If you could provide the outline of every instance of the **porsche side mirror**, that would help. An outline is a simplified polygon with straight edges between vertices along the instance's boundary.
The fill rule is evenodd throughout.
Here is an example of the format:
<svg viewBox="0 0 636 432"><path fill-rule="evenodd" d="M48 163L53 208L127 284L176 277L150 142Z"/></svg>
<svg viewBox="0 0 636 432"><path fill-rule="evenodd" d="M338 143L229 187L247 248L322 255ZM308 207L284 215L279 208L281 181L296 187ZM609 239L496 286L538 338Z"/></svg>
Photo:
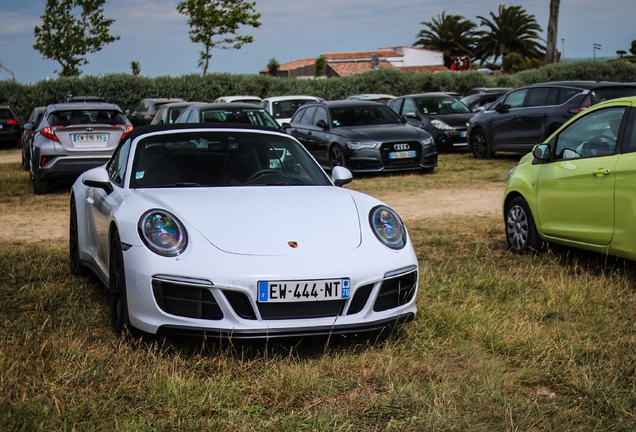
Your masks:
<svg viewBox="0 0 636 432"><path fill-rule="evenodd" d="M353 176L350 170L344 167L340 166L335 166L332 170L332 180L336 186L340 187L346 184L351 182L353 180Z"/></svg>
<svg viewBox="0 0 636 432"><path fill-rule="evenodd" d="M90 170L84 173L82 177L82 183L89 187L93 187L102 189L108 194L112 193L114 189L111 183L106 169L102 167L98 167Z"/></svg>

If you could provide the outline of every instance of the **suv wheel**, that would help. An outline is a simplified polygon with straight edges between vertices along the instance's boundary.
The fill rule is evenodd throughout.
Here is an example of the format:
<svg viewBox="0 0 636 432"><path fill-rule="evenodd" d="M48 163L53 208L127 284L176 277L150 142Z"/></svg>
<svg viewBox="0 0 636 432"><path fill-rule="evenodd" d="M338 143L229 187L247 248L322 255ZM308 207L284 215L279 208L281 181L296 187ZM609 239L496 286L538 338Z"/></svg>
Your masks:
<svg viewBox="0 0 636 432"><path fill-rule="evenodd" d="M492 157L492 153L484 131L482 129L478 129L473 133L472 140L472 148L473 156L477 159L489 159Z"/></svg>
<svg viewBox="0 0 636 432"><path fill-rule="evenodd" d="M339 145L335 144L331 147L329 154L329 159L331 167L339 166L346 167L345 163L344 156L342 148Z"/></svg>

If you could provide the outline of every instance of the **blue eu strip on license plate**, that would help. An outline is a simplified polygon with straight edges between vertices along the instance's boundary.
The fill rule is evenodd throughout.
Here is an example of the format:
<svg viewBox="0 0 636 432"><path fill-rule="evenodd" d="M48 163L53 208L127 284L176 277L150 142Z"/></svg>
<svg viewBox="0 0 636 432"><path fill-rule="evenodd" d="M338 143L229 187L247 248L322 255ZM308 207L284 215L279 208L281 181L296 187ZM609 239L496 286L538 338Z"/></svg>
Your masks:
<svg viewBox="0 0 636 432"><path fill-rule="evenodd" d="M343 278L341 279L317 280L293 281L258 281L258 301L262 303L283 302L322 301L346 299L350 297L350 278Z"/></svg>

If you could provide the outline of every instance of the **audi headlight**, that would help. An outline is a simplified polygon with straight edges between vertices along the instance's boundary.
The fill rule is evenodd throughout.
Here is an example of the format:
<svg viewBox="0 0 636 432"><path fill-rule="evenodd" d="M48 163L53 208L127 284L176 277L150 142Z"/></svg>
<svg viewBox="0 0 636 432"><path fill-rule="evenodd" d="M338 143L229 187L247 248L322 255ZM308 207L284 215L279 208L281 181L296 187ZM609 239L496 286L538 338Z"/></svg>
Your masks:
<svg viewBox="0 0 636 432"><path fill-rule="evenodd" d="M172 214L164 210L153 209L144 213L139 220L138 227L139 233L145 245L152 251L162 256L171 257L180 255L185 249L187 245L187 234L185 229L181 222Z"/></svg>
<svg viewBox="0 0 636 432"><path fill-rule="evenodd" d="M439 120L432 120L431 123L436 129L443 130L453 130L453 127L450 126L443 122Z"/></svg>
<svg viewBox="0 0 636 432"><path fill-rule="evenodd" d="M347 142L347 146L351 149L353 150L366 149L371 149L376 148L382 143L374 142Z"/></svg>
<svg viewBox="0 0 636 432"><path fill-rule="evenodd" d="M406 231L404 226L400 218L395 211L383 205L372 208L369 216L369 220L372 230L380 242L392 249L398 250L404 248L407 240Z"/></svg>
<svg viewBox="0 0 636 432"><path fill-rule="evenodd" d="M427 147L433 145L434 143L433 139L434 138L430 137L428 138L427 138L420 140L420 144L421 143L423 147Z"/></svg>

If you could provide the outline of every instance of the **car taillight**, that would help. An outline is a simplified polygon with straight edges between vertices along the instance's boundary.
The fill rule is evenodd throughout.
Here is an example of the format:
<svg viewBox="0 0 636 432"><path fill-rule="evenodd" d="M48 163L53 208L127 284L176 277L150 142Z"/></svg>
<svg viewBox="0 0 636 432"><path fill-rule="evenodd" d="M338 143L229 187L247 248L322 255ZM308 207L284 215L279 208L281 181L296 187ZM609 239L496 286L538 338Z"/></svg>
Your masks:
<svg viewBox="0 0 636 432"><path fill-rule="evenodd" d="M589 95L587 95L583 100L579 106L568 111L573 114L577 114L582 111L591 106L591 99Z"/></svg>
<svg viewBox="0 0 636 432"><path fill-rule="evenodd" d="M130 125L116 124L113 126L118 127L125 129L120 139L123 139L134 130L134 126Z"/></svg>
<svg viewBox="0 0 636 432"><path fill-rule="evenodd" d="M14 119L8 119L7 122L8 125L18 126L19 124L18 120Z"/></svg>
<svg viewBox="0 0 636 432"><path fill-rule="evenodd" d="M48 126L49 127L44 127L41 131L42 135L43 135L47 138L55 141L59 141L58 137L55 134L55 129L63 128L65 126L56 126L52 127Z"/></svg>

